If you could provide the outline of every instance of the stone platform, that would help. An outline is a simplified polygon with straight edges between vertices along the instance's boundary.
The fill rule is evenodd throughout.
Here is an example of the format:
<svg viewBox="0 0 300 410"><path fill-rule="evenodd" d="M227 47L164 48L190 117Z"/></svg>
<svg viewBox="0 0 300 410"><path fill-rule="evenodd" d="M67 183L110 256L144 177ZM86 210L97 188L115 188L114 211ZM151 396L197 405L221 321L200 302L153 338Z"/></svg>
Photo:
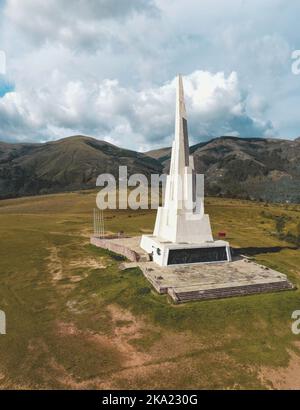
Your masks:
<svg viewBox="0 0 300 410"><path fill-rule="evenodd" d="M236 257L230 262L170 266L162 267L153 262L149 261L148 255L139 247L140 237L105 239L101 239L92 237L91 241L94 245L108 249L126 256L132 262L123 264L124 268L138 266L157 292L161 294L169 294L175 303L182 303L195 300L215 299L229 297L281 291L294 289L294 287L284 274L256 263L245 257Z"/></svg>
<svg viewBox="0 0 300 410"><path fill-rule="evenodd" d="M142 261L149 261L149 257L147 253L141 249L139 245L140 241L140 237L106 237L100 238L96 236L91 236L90 241L91 244L101 248L106 249L124 256L128 259L133 262Z"/></svg>
<svg viewBox="0 0 300 410"><path fill-rule="evenodd" d="M176 303L182 303L194 300L216 299L221 298L287 290L293 289L293 285L288 280L286 275L258 264L246 258L240 258L227 263L215 264L188 265L177 267L159 267L152 262L140 263L138 264L145 276L157 291L159 293L168 293Z"/></svg>

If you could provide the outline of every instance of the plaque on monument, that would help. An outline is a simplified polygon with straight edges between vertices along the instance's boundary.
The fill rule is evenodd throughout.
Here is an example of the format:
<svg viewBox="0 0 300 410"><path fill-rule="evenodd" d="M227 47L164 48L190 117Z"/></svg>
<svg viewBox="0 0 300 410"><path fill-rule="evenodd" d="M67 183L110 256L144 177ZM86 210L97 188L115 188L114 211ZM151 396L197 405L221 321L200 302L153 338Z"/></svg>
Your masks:
<svg viewBox="0 0 300 410"><path fill-rule="evenodd" d="M222 262L227 261L228 258L225 245L221 247L194 248L186 249L170 249L168 257L168 265L179 264L184 264L216 262Z"/></svg>

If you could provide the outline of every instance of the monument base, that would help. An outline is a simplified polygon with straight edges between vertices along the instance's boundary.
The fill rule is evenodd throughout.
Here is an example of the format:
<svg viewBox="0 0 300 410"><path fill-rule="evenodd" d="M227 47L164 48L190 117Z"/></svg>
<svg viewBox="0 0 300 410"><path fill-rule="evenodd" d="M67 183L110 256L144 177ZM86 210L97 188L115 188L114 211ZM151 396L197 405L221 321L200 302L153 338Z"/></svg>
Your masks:
<svg viewBox="0 0 300 410"><path fill-rule="evenodd" d="M294 289L293 284L288 280L287 276L279 272L258 264L251 260L241 257L235 257L230 263L218 264L209 264L162 267L153 262L142 262L138 264L144 275L159 294L168 294L175 303L182 303L199 300L216 299L265 293L270 293Z"/></svg>
<svg viewBox="0 0 300 410"><path fill-rule="evenodd" d="M149 254L141 250L140 245L141 241L141 237L122 238L110 238L102 239L95 237L91 237L91 243L102 248L108 249L119 254L123 255L132 262L122 262L122 269L139 267L147 279L160 294L168 294L175 303L183 303L195 300L217 299L230 297L288 290L296 288L289 281L286 275L266 267L258 264L251 260L241 256L237 256L229 263L198 263L161 266L154 262L148 261ZM220 246L224 241L216 241ZM199 245L191 249L199 249Z"/></svg>
<svg viewBox="0 0 300 410"><path fill-rule="evenodd" d="M147 252L155 263L161 266L194 264L205 263L210 263L227 262L231 261L231 255L229 243L222 240L198 243L175 243L161 239L153 235L143 235L140 244L141 248Z"/></svg>

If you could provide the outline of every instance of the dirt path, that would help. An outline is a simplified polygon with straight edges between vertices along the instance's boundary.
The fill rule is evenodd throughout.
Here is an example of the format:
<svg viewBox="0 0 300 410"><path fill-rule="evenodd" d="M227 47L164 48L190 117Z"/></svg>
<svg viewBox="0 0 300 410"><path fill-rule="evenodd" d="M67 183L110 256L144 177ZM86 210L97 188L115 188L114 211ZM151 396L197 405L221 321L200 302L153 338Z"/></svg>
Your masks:
<svg viewBox="0 0 300 410"><path fill-rule="evenodd" d="M63 275L62 276L63 269L61 260L58 256L58 252L56 247L54 246L53 246L48 249L49 251L49 255L47 259L48 261L48 270L50 273L54 282L62 279Z"/></svg>
<svg viewBox="0 0 300 410"><path fill-rule="evenodd" d="M290 358L288 366L285 368L280 367L278 368L269 368L265 367L261 369L260 374L261 379L264 384L268 384L271 388L280 390L285 389L293 390L300 389L300 356L295 353L294 351L290 351Z"/></svg>

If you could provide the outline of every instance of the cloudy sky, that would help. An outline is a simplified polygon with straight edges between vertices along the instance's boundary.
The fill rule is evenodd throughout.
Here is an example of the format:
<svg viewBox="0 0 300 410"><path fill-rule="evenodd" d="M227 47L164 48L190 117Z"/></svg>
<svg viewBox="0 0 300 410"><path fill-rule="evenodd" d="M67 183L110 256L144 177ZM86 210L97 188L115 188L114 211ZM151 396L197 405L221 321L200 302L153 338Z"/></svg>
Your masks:
<svg viewBox="0 0 300 410"><path fill-rule="evenodd" d="M294 75L291 70L293 50L300 49L300 32L299 28L300 2L280 0L33 0L0 0L0 49L6 53L6 74L0 74L0 141L48 141L76 134L90 135L132 149L143 150L170 145L174 127L174 79L177 73L183 73L189 121L191 143L222 135L294 138L300 136L300 75Z"/></svg>

